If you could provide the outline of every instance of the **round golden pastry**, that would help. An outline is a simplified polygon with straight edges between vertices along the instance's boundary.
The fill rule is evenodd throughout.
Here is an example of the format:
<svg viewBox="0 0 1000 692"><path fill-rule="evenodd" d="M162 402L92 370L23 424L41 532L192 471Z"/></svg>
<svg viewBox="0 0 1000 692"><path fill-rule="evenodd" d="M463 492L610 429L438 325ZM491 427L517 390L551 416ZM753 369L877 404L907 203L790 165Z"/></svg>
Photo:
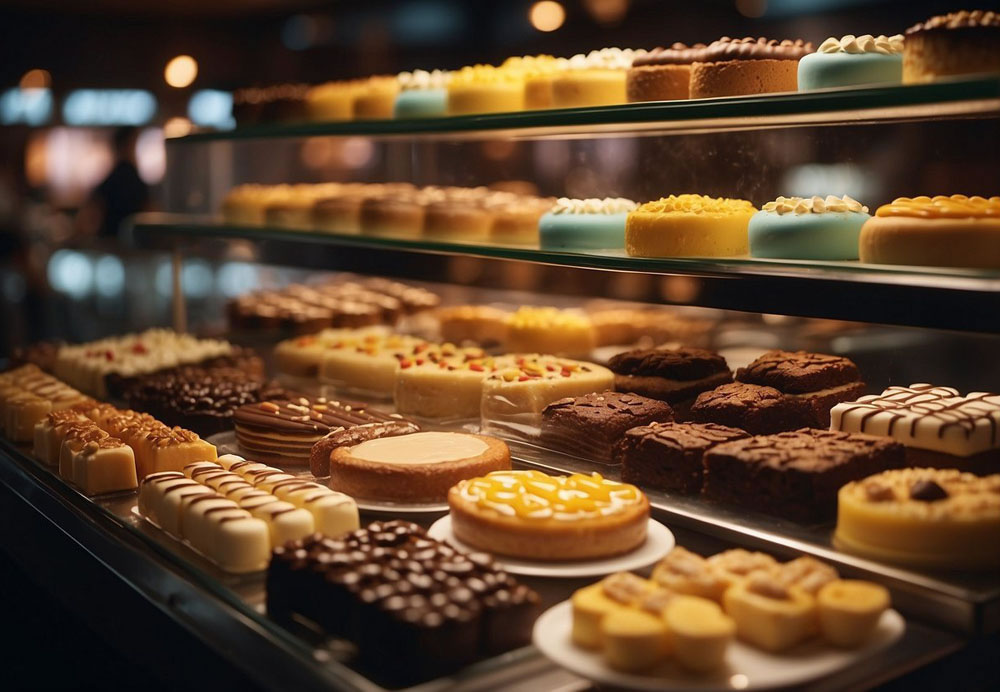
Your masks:
<svg viewBox="0 0 1000 692"><path fill-rule="evenodd" d="M425 210L423 234L428 239L448 241L485 242L489 237L494 215L479 201L474 199L446 199L429 203Z"/></svg>
<svg viewBox="0 0 1000 692"><path fill-rule="evenodd" d="M392 502L441 502L448 496L450 488L461 481L491 472L510 468L510 453L506 444L496 438L463 433L441 432L419 432L406 435L370 440L357 445L333 449L330 458L330 487L356 498Z"/></svg>
<svg viewBox="0 0 1000 692"><path fill-rule="evenodd" d="M748 227L750 219L757 210L749 201L739 199L717 198L695 194L673 195L643 204L627 216L625 234L625 246L628 256L653 257L721 257L745 255L749 253Z"/></svg>
<svg viewBox="0 0 1000 692"><path fill-rule="evenodd" d="M656 49L634 60L627 73L626 86L628 102L637 102L688 99L690 95L690 76L692 62L707 48L703 43L689 47L682 43L675 43L669 48Z"/></svg>
<svg viewBox="0 0 1000 692"><path fill-rule="evenodd" d="M780 41L749 37L741 39L723 37L699 52L692 65L690 76L690 98L703 98L798 91L797 75L799 59L814 50L812 44L800 40L786 40Z"/></svg>
<svg viewBox="0 0 1000 692"><path fill-rule="evenodd" d="M597 473L591 475L551 476L532 469L496 472L456 484L448 493L453 533L459 541L475 548L502 555L544 561L599 559L630 552L643 544L646 538L650 508L647 497L635 486L607 480Z"/></svg>
<svg viewBox="0 0 1000 692"><path fill-rule="evenodd" d="M864 223L859 238L859 254L861 262L889 264L960 267L994 269L1000 267L1000 196L987 197L956 195L946 196L940 195L934 197L920 196L912 198L901 197L879 208L874 216Z"/></svg>
<svg viewBox="0 0 1000 692"><path fill-rule="evenodd" d="M882 561L942 569L1000 569L1000 550L985 548L1000 546L1000 474L982 477L952 469L906 468L887 471L843 486L838 493L838 518L833 543L838 549Z"/></svg>

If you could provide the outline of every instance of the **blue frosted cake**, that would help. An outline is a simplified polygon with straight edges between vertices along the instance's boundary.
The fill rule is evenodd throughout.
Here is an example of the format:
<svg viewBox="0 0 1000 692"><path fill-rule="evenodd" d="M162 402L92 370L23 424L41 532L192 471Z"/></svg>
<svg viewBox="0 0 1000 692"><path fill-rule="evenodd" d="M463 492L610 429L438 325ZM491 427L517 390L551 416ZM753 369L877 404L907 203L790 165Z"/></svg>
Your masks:
<svg viewBox="0 0 1000 692"><path fill-rule="evenodd" d="M542 249L624 249L625 224L628 213L638 207L635 202L624 198L582 199L560 198L548 213L544 214L539 221L540 244Z"/></svg>
<svg viewBox="0 0 1000 692"><path fill-rule="evenodd" d="M846 195L839 198L831 195L824 198L817 196L809 198L779 196L775 201L766 204L751 217L748 230L751 257L779 259L858 260L859 254L859 237L862 225L869 219L868 208Z"/></svg>
<svg viewBox="0 0 1000 692"><path fill-rule="evenodd" d="M431 72L416 70L412 72L404 72L399 74L400 91L396 98L394 109L394 118L412 118L439 117L446 115L448 96L447 87L449 72L437 70Z"/></svg>
<svg viewBox="0 0 1000 692"><path fill-rule="evenodd" d="M816 52L803 57L798 63L798 90L803 91L826 88L877 84L900 84L902 80L903 48L904 39L902 35L895 35L890 37L865 35L861 36L847 35L839 39L831 37L822 43Z"/></svg>

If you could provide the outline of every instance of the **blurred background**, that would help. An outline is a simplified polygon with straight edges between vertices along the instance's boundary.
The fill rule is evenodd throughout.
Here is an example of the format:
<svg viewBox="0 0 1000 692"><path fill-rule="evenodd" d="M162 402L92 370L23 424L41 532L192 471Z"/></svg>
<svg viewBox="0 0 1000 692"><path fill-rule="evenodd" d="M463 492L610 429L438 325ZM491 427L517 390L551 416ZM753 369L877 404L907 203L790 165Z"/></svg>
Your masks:
<svg viewBox="0 0 1000 692"><path fill-rule="evenodd" d="M296 0L163 0L154 4L127 0L0 0L0 358L20 343L56 336L78 340L169 321L170 267L167 256L118 250L123 220L134 211L164 208L165 139L198 130L232 128L232 90L245 86L321 81L413 69L456 68L478 62L497 64L508 56L541 53L565 56L607 46L650 48L678 41L708 42L722 35L809 39L818 44L829 35L898 33L931 15L962 8L966 3L900 0L575 0L545 1L369 0L363 3ZM184 283L193 311L219 315L225 299L262 284L288 280L282 272L237 259L189 259L184 266ZM292 180L282 168L256 172L228 182ZM613 161L629 149L625 145L606 147L601 162ZM379 170L374 166L353 177L378 182ZM582 194L593 194L594 180L582 180L577 187ZM364 157L364 142L343 154ZM486 156L509 156L498 143ZM776 148L763 134L757 149ZM461 175L448 179L416 181L462 183ZM318 170L311 180L335 179ZM841 141L830 159L841 159ZM717 139L714 147L729 147L727 140ZM268 160L256 155L259 170Z"/></svg>

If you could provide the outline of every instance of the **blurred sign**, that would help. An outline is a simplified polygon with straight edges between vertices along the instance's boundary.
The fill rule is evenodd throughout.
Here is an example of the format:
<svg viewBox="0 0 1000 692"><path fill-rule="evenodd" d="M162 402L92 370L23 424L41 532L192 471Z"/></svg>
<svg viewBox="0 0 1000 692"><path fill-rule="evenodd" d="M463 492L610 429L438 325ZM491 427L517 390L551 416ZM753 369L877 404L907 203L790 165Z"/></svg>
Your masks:
<svg viewBox="0 0 1000 692"><path fill-rule="evenodd" d="M129 89L80 89L69 93L63 105L63 120L67 125L80 126L137 126L147 124L156 115L157 101L153 94L145 90Z"/></svg>
<svg viewBox="0 0 1000 692"><path fill-rule="evenodd" d="M46 88L12 88L0 95L0 124L6 125L23 124L38 126L47 123L51 117L53 101L51 91Z"/></svg>

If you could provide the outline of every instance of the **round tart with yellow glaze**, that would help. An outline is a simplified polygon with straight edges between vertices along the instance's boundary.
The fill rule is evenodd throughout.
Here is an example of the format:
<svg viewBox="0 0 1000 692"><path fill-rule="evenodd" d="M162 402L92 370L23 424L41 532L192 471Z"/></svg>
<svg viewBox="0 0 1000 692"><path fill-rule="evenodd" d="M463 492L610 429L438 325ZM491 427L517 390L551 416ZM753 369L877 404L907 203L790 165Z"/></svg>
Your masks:
<svg viewBox="0 0 1000 692"><path fill-rule="evenodd" d="M458 540L475 548L513 557L547 561L598 559L630 552L645 542L650 509L646 496L635 486L608 480L596 473L589 475L552 476L533 470L499 471L460 483L448 492L453 531Z"/></svg>
<svg viewBox="0 0 1000 692"><path fill-rule="evenodd" d="M876 215L865 223L861 230L859 241L860 261L870 263L980 268L1000 268L1000 196L984 197L959 195L945 196L940 195L934 197L920 196L912 198L902 197L878 208Z"/></svg>
<svg viewBox="0 0 1000 692"><path fill-rule="evenodd" d="M990 549L1000 545L1000 474L982 477L952 469L907 468L887 471L846 485L838 493L838 519L833 543L841 550L888 562L944 569L1000 569L1000 550Z"/></svg>
<svg viewBox="0 0 1000 692"><path fill-rule="evenodd" d="M461 481L491 472L510 468L510 453L506 444L494 438L472 434L445 432L420 432L407 435L369 440L357 445L333 449L330 458L330 487L356 498L394 502L427 502L442 501L449 496L449 488Z"/></svg>

